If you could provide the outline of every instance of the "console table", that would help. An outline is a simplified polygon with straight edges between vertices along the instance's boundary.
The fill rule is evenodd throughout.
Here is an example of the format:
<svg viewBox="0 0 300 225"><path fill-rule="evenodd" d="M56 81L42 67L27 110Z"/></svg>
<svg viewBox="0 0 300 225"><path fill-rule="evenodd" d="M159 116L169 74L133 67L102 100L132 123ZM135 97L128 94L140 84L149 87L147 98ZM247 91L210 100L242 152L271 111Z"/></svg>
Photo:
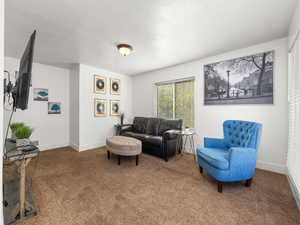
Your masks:
<svg viewBox="0 0 300 225"><path fill-rule="evenodd" d="M19 182L16 177L10 184L6 184L4 200L6 200L8 204L4 209L5 213L5 224L12 222L18 218L21 219L28 216L36 215L36 210L33 202L30 195L29 187L26 187L26 166L28 165L32 158L37 157L40 150L32 144L32 150L28 151L23 151L16 147L16 144L10 141L6 141L6 155L5 160L13 162L18 166L19 170ZM13 189L14 190L19 190L19 194L18 199L14 193L9 192ZM19 188L14 186L19 186Z"/></svg>

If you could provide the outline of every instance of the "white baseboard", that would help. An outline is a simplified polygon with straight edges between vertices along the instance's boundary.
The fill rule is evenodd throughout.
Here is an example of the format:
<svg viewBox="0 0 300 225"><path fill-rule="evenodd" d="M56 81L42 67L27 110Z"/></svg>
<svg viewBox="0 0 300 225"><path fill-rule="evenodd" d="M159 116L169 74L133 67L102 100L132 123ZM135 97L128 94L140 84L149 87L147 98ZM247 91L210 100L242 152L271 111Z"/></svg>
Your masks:
<svg viewBox="0 0 300 225"><path fill-rule="evenodd" d="M69 146L69 143L62 143L64 144L50 145L40 145L38 146L41 152L42 151L49 150L58 148L67 147Z"/></svg>
<svg viewBox="0 0 300 225"><path fill-rule="evenodd" d="M297 187L295 182L291 174L290 173L288 167L287 169L287 173L288 181L290 185L293 195L299 210L300 212L300 191Z"/></svg>
<svg viewBox="0 0 300 225"><path fill-rule="evenodd" d="M72 143L70 143L69 146L73 149L77 151L79 151L79 145Z"/></svg>
<svg viewBox="0 0 300 225"><path fill-rule="evenodd" d="M97 148L99 148L105 146L105 142L97 142L99 143L88 144L84 144L79 146L79 151L83 151L90 150Z"/></svg>
<svg viewBox="0 0 300 225"><path fill-rule="evenodd" d="M282 174L286 174L286 172L287 170L285 165L284 165L268 162L258 160L257 163L257 168L270 171Z"/></svg>

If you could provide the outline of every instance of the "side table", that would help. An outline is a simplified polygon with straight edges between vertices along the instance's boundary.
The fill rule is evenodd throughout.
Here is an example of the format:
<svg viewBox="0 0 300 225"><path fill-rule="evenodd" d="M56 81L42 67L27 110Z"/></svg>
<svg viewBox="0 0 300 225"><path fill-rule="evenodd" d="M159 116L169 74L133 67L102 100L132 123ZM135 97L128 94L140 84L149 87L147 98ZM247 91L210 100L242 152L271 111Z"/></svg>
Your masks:
<svg viewBox="0 0 300 225"><path fill-rule="evenodd" d="M182 156L184 152L185 151L187 146L187 142L189 142L189 147L191 151L194 156L194 160L197 161L196 156L196 154L194 144L194 136L196 135L195 131L190 129L186 129L186 130L179 131L177 134L176 152L176 156L180 155Z"/></svg>

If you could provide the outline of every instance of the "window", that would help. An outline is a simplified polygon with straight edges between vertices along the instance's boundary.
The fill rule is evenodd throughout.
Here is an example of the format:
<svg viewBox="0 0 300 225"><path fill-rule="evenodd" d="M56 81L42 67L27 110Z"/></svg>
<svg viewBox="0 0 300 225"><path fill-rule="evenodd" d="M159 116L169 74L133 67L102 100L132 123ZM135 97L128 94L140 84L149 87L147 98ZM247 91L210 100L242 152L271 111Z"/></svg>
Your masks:
<svg viewBox="0 0 300 225"><path fill-rule="evenodd" d="M171 82L161 83L157 84L157 116L161 118L170 119L183 119L183 127L187 127L192 128L194 127L194 79L190 79L188 80L184 80Z"/></svg>

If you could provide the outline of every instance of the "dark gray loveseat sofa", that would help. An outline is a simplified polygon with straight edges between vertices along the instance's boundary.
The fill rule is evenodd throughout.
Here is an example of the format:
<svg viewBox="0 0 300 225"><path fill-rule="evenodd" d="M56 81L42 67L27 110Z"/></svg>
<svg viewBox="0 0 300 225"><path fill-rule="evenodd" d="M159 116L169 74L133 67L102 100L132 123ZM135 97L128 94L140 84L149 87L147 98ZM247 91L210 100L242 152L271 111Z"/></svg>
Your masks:
<svg viewBox="0 0 300 225"><path fill-rule="evenodd" d="M120 135L131 137L138 139L142 141L142 152L157 156L164 159L168 162L168 158L174 155L176 150L177 134L176 134L182 127L182 120L169 120L157 118L135 117L133 123L133 124L122 127L120 131Z"/></svg>

